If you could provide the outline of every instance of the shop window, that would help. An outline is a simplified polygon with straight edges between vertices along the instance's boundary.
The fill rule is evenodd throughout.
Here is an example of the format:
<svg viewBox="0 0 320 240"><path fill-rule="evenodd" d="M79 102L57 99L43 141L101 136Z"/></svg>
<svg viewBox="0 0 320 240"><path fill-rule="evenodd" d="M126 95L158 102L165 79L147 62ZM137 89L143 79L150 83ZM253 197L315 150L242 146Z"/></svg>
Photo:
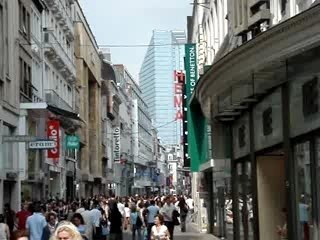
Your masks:
<svg viewBox="0 0 320 240"><path fill-rule="evenodd" d="M294 155L296 167L296 194L298 207L297 205L298 212L297 215L298 217L297 222L299 238L303 240L308 239L312 239L311 234L312 229L310 225L312 222L313 215L312 208L312 195L311 186L312 182L311 175L310 147L310 142L306 142L299 144L295 145L294 150Z"/></svg>
<svg viewBox="0 0 320 240"><path fill-rule="evenodd" d="M272 125L272 107L267 108L263 113L263 117L262 115L263 121L263 132L264 136L270 135L271 134L273 130Z"/></svg>
<svg viewBox="0 0 320 240"><path fill-rule="evenodd" d="M252 199L251 176L251 166L250 162L242 162L237 164L237 173L238 183L237 187L238 201L238 206L239 218L235 221L238 221L239 225L240 237L241 240L249 240L253 239L253 212Z"/></svg>
<svg viewBox="0 0 320 240"><path fill-rule="evenodd" d="M246 138L245 134L246 128L245 130L245 125L243 125L239 127L238 132L238 140L239 148L241 148L245 146L246 144L245 138Z"/></svg>
<svg viewBox="0 0 320 240"><path fill-rule="evenodd" d="M319 107L318 104L318 95L319 97L318 90L318 77L317 79L316 77L302 85L303 106L303 111L304 117L308 117L318 112Z"/></svg>

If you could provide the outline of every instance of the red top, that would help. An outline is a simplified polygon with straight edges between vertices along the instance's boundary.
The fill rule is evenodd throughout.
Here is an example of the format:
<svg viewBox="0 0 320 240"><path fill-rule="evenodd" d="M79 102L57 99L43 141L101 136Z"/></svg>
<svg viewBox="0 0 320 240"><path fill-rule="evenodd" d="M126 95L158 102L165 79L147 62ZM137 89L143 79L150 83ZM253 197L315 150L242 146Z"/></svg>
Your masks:
<svg viewBox="0 0 320 240"><path fill-rule="evenodd" d="M25 210L22 210L16 214L16 216L18 219L18 230L22 230L26 229L26 221L29 216L31 216L31 213L30 212Z"/></svg>

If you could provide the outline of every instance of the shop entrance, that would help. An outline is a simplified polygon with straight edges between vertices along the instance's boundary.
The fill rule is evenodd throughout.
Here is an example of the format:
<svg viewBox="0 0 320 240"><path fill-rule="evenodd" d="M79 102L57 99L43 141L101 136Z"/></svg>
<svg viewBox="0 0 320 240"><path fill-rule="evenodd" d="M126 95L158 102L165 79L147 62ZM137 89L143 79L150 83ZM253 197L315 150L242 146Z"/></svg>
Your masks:
<svg viewBox="0 0 320 240"><path fill-rule="evenodd" d="M257 182L258 196L259 216L259 220L260 240L280 239L277 233L278 226L283 226L285 222L285 217L283 211L286 205L285 173L285 161L283 156L280 152L275 154L269 154L261 156L257 156L256 160L257 164Z"/></svg>

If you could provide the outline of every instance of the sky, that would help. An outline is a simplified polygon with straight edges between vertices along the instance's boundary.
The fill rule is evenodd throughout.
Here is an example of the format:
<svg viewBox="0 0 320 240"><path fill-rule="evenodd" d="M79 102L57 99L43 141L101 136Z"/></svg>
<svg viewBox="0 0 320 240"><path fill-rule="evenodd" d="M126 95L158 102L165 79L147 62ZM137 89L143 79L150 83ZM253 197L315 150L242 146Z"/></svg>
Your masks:
<svg viewBox="0 0 320 240"><path fill-rule="evenodd" d="M186 30L187 24L187 16L192 14L192 9L191 0L79 0L88 22L99 45L145 45L149 44L152 34L152 30L156 29L161 30ZM147 49L146 47L133 47L129 48L119 47L120 48L111 47L112 61L115 64L124 64L137 82L139 81L138 76L143 59Z"/></svg>

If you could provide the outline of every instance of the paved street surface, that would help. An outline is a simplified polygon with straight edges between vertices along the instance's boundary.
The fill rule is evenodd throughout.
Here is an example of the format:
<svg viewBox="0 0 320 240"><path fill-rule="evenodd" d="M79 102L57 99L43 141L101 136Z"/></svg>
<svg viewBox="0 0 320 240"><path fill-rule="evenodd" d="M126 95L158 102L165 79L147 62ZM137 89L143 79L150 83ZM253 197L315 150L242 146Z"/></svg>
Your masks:
<svg viewBox="0 0 320 240"><path fill-rule="evenodd" d="M212 235L196 232L196 228L195 225L193 225L189 224L188 226L187 224L187 232L183 233L180 231L180 227L175 227L174 240L219 240L219 238L217 238ZM130 240L132 239L130 230L124 233L124 240Z"/></svg>

